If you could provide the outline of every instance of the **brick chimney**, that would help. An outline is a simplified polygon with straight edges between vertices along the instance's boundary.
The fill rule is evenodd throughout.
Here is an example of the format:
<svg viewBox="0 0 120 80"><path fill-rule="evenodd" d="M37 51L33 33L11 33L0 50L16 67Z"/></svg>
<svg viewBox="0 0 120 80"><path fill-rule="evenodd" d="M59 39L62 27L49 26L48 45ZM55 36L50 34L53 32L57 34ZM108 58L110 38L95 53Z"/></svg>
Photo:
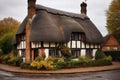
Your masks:
<svg viewBox="0 0 120 80"><path fill-rule="evenodd" d="M28 18L32 18L34 16L35 12L35 6L36 0L28 0Z"/></svg>
<svg viewBox="0 0 120 80"><path fill-rule="evenodd" d="M30 38L30 26L31 20L35 13L35 6L36 0L28 0L28 8L27 21L25 32L26 40L26 52L25 50L26 54L26 61L29 62L31 61L31 57L30 54L31 56L31 51Z"/></svg>
<svg viewBox="0 0 120 80"><path fill-rule="evenodd" d="M84 2L82 2L80 6L81 6L81 14L83 14L87 15L87 11L86 7L87 9L87 4Z"/></svg>

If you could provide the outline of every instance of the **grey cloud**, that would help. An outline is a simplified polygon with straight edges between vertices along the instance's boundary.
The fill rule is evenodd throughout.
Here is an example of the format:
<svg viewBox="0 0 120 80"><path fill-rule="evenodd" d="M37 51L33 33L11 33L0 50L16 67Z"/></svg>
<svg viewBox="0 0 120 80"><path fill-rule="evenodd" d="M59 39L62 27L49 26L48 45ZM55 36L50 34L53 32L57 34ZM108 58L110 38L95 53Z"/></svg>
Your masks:
<svg viewBox="0 0 120 80"><path fill-rule="evenodd" d="M25 11L26 9L25 8L27 3L25 2L28 0L24 1L26 0L19 0L21 1L15 0L4 0L0 1L0 19L2 19L6 17L14 17L14 18L19 20L20 21L22 20L18 17L21 16L23 16L25 13L26 15ZM22 17L22 18L23 18L24 17Z"/></svg>

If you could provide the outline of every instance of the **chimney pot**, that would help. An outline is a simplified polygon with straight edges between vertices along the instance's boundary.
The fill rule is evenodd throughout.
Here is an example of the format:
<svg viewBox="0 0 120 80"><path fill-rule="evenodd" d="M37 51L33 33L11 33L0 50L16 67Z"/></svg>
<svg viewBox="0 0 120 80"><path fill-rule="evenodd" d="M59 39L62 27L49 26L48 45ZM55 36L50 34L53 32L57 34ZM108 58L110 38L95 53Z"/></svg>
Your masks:
<svg viewBox="0 0 120 80"><path fill-rule="evenodd" d="M86 10L87 7L87 4L84 2L82 2L80 6L81 8L81 14L85 14L86 16L87 12L87 8Z"/></svg>

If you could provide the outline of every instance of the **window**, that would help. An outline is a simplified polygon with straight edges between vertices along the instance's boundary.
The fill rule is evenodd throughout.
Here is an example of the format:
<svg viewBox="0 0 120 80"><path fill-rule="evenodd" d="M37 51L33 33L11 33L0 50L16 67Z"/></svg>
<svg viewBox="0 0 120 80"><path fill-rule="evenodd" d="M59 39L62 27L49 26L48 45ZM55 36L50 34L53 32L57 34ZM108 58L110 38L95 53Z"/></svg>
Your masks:
<svg viewBox="0 0 120 80"><path fill-rule="evenodd" d="M44 47L48 47L47 48L49 47L49 42L44 42Z"/></svg>
<svg viewBox="0 0 120 80"><path fill-rule="evenodd" d="M34 61L37 56L38 58L38 49L35 49L34 52Z"/></svg>
<svg viewBox="0 0 120 80"><path fill-rule="evenodd" d="M81 54L81 50L72 50L72 57L75 58L79 57Z"/></svg>
<svg viewBox="0 0 120 80"><path fill-rule="evenodd" d="M73 32L71 35L71 40L81 40L81 34L78 32Z"/></svg>
<svg viewBox="0 0 120 80"><path fill-rule="evenodd" d="M60 52L59 51L55 49L49 49L49 56L56 57L60 57L62 55L58 53Z"/></svg>
<svg viewBox="0 0 120 80"><path fill-rule="evenodd" d="M82 43L84 40L85 35L83 33L77 32L72 32L71 36L70 47L71 48L84 48Z"/></svg>
<svg viewBox="0 0 120 80"><path fill-rule="evenodd" d="M110 47L106 47L106 50L109 51L110 49Z"/></svg>
<svg viewBox="0 0 120 80"><path fill-rule="evenodd" d="M21 40L24 41L25 40L25 36L23 35L21 35Z"/></svg>
<svg viewBox="0 0 120 80"><path fill-rule="evenodd" d="M49 49L49 56L56 57L61 57L62 55L61 51L60 51L57 49L51 48L53 49Z"/></svg>
<svg viewBox="0 0 120 80"><path fill-rule="evenodd" d="M50 47L55 47L55 43L50 43Z"/></svg>
<svg viewBox="0 0 120 80"><path fill-rule="evenodd" d="M93 50L91 49L86 49L86 56L92 58L93 58Z"/></svg>
<svg viewBox="0 0 120 80"><path fill-rule="evenodd" d="M22 50L21 57L24 58L26 57L25 50Z"/></svg>
<svg viewBox="0 0 120 80"><path fill-rule="evenodd" d="M117 47L113 47L113 50L118 50L118 48Z"/></svg>

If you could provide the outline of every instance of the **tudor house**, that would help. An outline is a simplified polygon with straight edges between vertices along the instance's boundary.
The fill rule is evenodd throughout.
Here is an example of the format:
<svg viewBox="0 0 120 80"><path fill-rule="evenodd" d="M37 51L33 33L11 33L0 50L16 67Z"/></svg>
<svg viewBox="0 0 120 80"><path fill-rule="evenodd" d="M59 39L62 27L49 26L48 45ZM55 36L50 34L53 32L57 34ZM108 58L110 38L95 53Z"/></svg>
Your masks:
<svg viewBox="0 0 120 80"><path fill-rule="evenodd" d="M41 55L45 55L45 58L48 58L49 56L56 57L61 57L62 55L58 47L62 44L63 45L69 47L70 51L71 50L73 58L76 58L80 56L85 56L85 55L94 57L96 51L101 48L101 44L103 40L103 38L101 34L96 27L91 21L89 17L87 15L87 9L86 11L87 4L84 2L80 5L81 9L81 14L72 13L58 10L50 8L35 4L36 0L28 0L28 14L23 21L20 26L16 33L16 38L15 42L18 52L19 55L29 62L34 60L37 56Z"/></svg>

